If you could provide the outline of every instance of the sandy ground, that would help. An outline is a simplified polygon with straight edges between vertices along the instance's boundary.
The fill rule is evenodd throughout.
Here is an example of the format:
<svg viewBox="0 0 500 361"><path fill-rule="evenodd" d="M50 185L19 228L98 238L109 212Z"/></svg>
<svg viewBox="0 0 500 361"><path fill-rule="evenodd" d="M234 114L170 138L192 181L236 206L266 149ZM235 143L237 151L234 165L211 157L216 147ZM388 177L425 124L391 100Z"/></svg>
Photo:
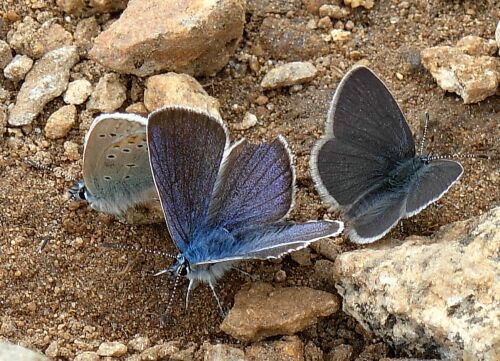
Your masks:
<svg viewBox="0 0 500 361"><path fill-rule="evenodd" d="M42 351L55 339L73 355L80 350L93 350L103 340L118 340L126 343L137 334L150 337L152 341L179 339L184 343L236 342L217 329L221 321L214 299L206 287L199 287L192 295L190 308L186 311L183 306L184 293L178 295L173 311L175 325L161 326L161 319L169 294L170 281L165 277L152 277L153 273L168 266L168 260L104 249L101 244L105 241L139 244L146 248L173 251L165 225L130 226L101 215L87 207L71 208L64 194L73 182L62 177L62 173L77 176L82 164L63 160L63 141L68 140L83 144L85 126L72 130L65 140L46 142L42 130L48 116L63 104L60 98L49 104L30 132L14 141L6 134L0 141L0 314L2 318L1 336L15 342L24 342ZM419 141L425 112L430 112L429 137L426 149L435 153L484 153L498 155L500 111L500 97L494 96L478 104L464 105L456 95L444 93L418 62L418 52L428 46L453 44L464 35L477 35L492 39L500 13L500 3L467 1L414 2L421 16L418 22L401 17L395 26L389 21L400 12L388 1L380 1L372 11L354 10L349 18L366 32L366 42L331 50L331 64L319 77L295 94L287 90L263 92L259 86L260 79L249 71L237 78L229 65L214 78L199 79L209 93L220 100L222 117L231 125L243 117L244 111L235 110L233 105L237 104L258 115L259 124L247 131L231 131L231 138L270 139L281 133L287 138L296 157L298 195L293 218L299 220L335 218L320 201L308 172L309 151L323 130L327 108L336 85L349 66L356 62L350 58L353 50L359 51L392 90ZM403 238L411 234L429 235L442 225L480 214L499 202L497 161L464 161L465 175L441 200L404 224L403 232L398 227L388 237ZM372 335L364 333L350 317L340 312L299 335L305 342L312 341L326 352L339 343L353 344L357 353L374 340ZM282 286L304 285L336 292L319 281L311 266L300 266L287 256L281 263L249 262L242 265L243 269L262 280L272 282L276 271L284 269L288 277ZM219 285L218 293L227 309L232 305L234 295L249 278L233 271ZM4 2L3 8L15 10L21 17L47 11L71 32L77 21L63 22L61 13L51 7L40 9L30 8L32 2ZM258 36L262 18L248 14L245 34L239 51L252 53L252 44ZM50 158L57 171L53 173L35 170L21 161L24 156L34 157L42 150L44 159ZM104 70L88 63L83 67L95 84ZM259 94L266 94L274 106L272 111L253 103ZM296 21L306 23L313 16L300 8L290 15ZM1 78L4 87L16 94L20 86ZM335 240L345 250L356 248L344 238ZM11 25L6 20L0 27L0 37L4 37ZM46 248L39 254L39 244L48 240ZM405 75L403 80L396 79L395 72ZM466 15L466 9L474 9L475 15ZM399 354L402 350L391 350L390 354ZM128 99L123 108L132 102Z"/></svg>

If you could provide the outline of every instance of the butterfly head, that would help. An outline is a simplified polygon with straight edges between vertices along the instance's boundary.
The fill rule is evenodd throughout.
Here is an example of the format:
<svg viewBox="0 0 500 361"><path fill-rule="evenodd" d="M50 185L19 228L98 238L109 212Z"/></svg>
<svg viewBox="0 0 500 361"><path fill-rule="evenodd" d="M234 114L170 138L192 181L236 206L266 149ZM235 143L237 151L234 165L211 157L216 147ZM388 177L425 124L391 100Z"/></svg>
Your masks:
<svg viewBox="0 0 500 361"><path fill-rule="evenodd" d="M68 190L70 199L74 201L83 200L87 200L87 190L85 186L85 184L83 180L79 180Z"/></svg>
<svg viewBox="0 0 500 361"><path fill-rule="evenodd" d="M178 254L176 258L176 262L174 263L170 269L171 274L177 276L186 276L191 272L191 268L189 262L181 252L180 254Z"/></svg>

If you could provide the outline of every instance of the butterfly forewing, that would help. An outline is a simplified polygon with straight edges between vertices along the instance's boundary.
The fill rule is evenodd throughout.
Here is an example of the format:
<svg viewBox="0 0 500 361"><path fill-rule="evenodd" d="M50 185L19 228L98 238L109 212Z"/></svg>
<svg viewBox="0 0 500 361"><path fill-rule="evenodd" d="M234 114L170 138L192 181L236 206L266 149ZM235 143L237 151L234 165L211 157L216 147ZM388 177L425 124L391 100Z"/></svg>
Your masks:
<svg viewBox="0 0 500 361"><path fill-rule="evenodd" d="M350 143L354 146L370 154L381 155L394 161L415 156L415 147L411 131L396 101L382 81L370 70L364 67L357 67L350 71L344 78L337 89L328 115L327 132L337 138Z"/></svg>
<svg viewBox="0 0 500 361"><path fill-rule="evenodd" d="M150 115L148 123L148 142L151 166L154 178L170 234L182 252L185 248L197 226L205 222L212 193L224 151L227 145L227 136L221 120L203 112L174 107L170 107L156 111Z"/></svg>
<svg viewBox="0 0 500 361"><path fill-rule="evenodd" d="M155 197L156 193L149 164L146 140L146 119L137 115L116 113L102 115L95 119L87 135L84 150L84 158L83 173L85 186L89 194L89 202L93 202L92 206L98 210L119 215L128 208L140 203L146 202Z"/></svg>
<svg viewBox="0 0 500 361"><path fill-rule="evenodd" d="M334 221L318 221L299 224L289 222L285 223L279 223L257 226L235 234L235 238L226 244L220 247L221 251L217 258L201 260L203 259L198 260L197 264L206 264L219 262L234 261L246 259L267 259L278 258L289 253L306 247L311 243L316 240L327 237L333 237L342 232L343 228L342 222Z"/></svg>
<svg viewBox="0 0 500 361"><path fill-rule="evenodd" d="M320 189L326 190L321 195L327 201L329 200L335 206L345 207L355 202L358 198L384 181L385 175L392 165L386 158L375 155L337 138L332 138L319 143L315 149L312 156L313 162L312 167L313 173L313 177L316 183L321 185Z"/></svg>
<svg viewBox="0 0 500 361"><path fill-rule="evenodd" d="M450 160L434 160L422 167L417 173L413 182L412 182L406 204L406 215L411 216L416 214L433 202L441 198L452 185L459 179L463 172L463 168L460 163Z"/></svg>
<svg viewBox="0 0 500 361"><path fill-rule="evenodd" d="M294 175L292 170L291 159L287 145L283 138L277 138L273 142L254 144L243 141L233 147L222 168L210 208L209 224L214 227L222 227L230 231L265 223L275 222L283 218L291 208L293 201Z"/></svg>

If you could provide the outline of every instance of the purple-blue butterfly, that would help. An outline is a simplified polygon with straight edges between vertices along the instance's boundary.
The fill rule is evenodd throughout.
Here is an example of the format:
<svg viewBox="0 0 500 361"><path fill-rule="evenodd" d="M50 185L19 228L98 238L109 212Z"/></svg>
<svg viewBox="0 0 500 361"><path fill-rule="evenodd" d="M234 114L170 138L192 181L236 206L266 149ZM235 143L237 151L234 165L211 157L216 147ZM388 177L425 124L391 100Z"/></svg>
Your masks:
<svg viewBox="0 0 500 361"><path fill-rule="evenodd" d="M164 213L168 231L178 250L175 263L169 268L159 273L167 272L177 276L186 276L189 280L186 302L190 291L199 283L207 283L218 301L214 288L217 281L238 261L250 259L273 259L303 248L316 240L337 235L344 229L341 221L314 221L298 224L285 220L293 206L295 189L295 178L291 154L284 138L280 136L271 142L253 143L243 140L230 145L227 131L222 120L202 111L180 107L168 107L153 112L149 117L147 127L147 140L152 173Z"/></svg>

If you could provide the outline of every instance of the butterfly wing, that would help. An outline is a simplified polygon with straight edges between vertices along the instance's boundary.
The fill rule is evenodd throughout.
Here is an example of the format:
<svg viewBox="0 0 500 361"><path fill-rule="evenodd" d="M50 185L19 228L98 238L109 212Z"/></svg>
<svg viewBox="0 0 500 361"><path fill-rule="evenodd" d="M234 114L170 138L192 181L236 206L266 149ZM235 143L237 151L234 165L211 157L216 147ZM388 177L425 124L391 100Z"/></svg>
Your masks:
<svg viewBox="0 0 500 361"><path fill-rule="evenodd" d="M350 240L356 243L361 244L371 243L381 238L391 230L405 214L405 208L407 193L402 190L395 192L390 189L385 189L382 185L372 190L354 204L345 215L349 225L348 235Z"/></svg>
<svg viewBox="0 0 500 361"><path fill-rule="evenodd" d="M218 254L204 259L199 259L191 265L195 266L199 265L242 260L247 259L269 259L278 258L288 253L307 247L310 243L323 238L336 236L342 232L343 228L343 223L338 221L314 221L306 223L298 224L289 222L285 223L269 224L264 226L248 228L239 233L235 234L234 238L226 238L226 244L219 245Z"/></svg>
<svg viewBox="0 0 500 361"><path fill-rule="evenodd" d="M94 120L86 136L85 141L83 160L83 173L87 199L93 208L100 211L121 216L128 209L136 205L146 203L157 198L149 164L146 140L146 129L147 119L137 115L115 113L101 115Z"/></svg>
<svg viewBox="0 0 500 361"><path fill-rule="evenodd" d="M228 136L221 120L203 112L181 107L168 107L153 112L148 119L147 135L151 167L158 192L170 234L181 251L185 249L196 227L205 222L211 197L224 151L228 145Z"/></svg>
<svg viewBox="0 0 500 361"><path fill-rule="evenodd" d="M463 173L463 168L460 163L450 160L434 160L422 167L413 181L410 189L406 204L406 216L409 217L418 213L432 203L441 198L456 181L460 178Z"/></svg>
<svg viewBox="0 0 500 361"><path fill-rule="evenodd" d="M361 196L385 180L385 176L392 165L386 158L376 156L347 142L336 138L326 139L319 142L313 150L311 161L311 167L314 180L322 198L326 202L336 207L346 207L352 204Z"/></svg>
<svg viewBox="0 0 500 361"><path fill-rule="evenodd" d="M349 206L371 188L370 184L379 183L399 160L415 157L415 146L410 129L396 101L382 81L371 71L364 67L357 67L346 74L336 90L328 115L325 137L316 144L312 152L311 163L312 175L319 193L325 201L336 207Z"/></svg>
<svg viewBox="0 0 500 361"><path fill-rule="evenodd" d="M284 138L280 137L271 142L256 144L250 143L244 140L234 146L224 162L218 179L210 209L208 222L211 226L224 228L230 231L266 223L276 222L286 216L292 206L294 194L294 176L290 152Z"/></svg>

